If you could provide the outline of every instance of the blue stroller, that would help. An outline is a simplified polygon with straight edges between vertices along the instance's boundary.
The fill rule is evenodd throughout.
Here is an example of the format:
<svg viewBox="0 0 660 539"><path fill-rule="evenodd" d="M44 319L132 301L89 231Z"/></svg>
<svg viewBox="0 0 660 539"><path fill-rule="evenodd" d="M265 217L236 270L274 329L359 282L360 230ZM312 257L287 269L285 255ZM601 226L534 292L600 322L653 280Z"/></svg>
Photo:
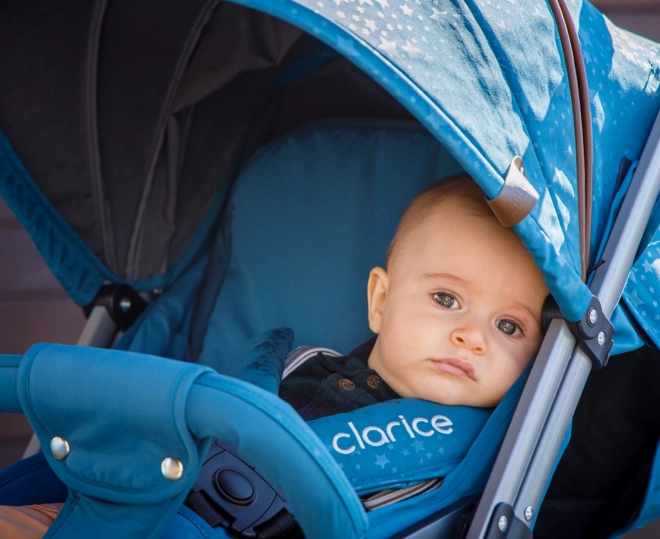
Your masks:
<svg viewBox="0 0 660 539"><path fill-rule="evenodd" d="M615 536L660 517L657 429L623 441L613 436L601 447L571 425L573 418L597 429L595 417L616 415L598 399L602 392L620 396L608 372L626 375L639 358L651 379L660 340L660 210L656 205L660 183L660 46L616 28L585 0L478 1L424 0L165 0L148 5L122 0L4 2L0 8L0 191L70 296L89 313L79 347L38 343L23 356L0 356L0 411L25 413L43 450L0 473L0 504L66 502L46 537L280 537L277 524L258 526L276 496L295 516L306 537L470 537L502 538ZM547 305L547 335L527 377L516 383L436 489L366 513L349 479L322 440L276 394L279 375L264 355L294 345L325 346L343 353L368 337L361 289L368 269L382 261L397 221L407 203L430 183L463 170L482 187L500 222L515 229L541 269L555 302ZM274 488L270 501L250 522L237 524L244 513L222 514L218 527L184 503L209 457L225 453L241 458ZM598 476L609 480L610 498L594 502L583 481ZM388 471L385 485L402 489L413 480ZM623 506L616 503L628 483L636 485ZM608 463L635 458L629 467ZM626 430L620 423L603 436Z"/></svg>

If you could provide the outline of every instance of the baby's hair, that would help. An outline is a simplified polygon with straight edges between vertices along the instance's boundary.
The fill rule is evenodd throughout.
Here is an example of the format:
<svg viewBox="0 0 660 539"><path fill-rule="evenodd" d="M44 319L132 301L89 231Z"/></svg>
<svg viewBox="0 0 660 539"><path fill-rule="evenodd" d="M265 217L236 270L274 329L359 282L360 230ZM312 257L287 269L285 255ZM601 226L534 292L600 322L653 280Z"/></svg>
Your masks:
<svg viewBox="0 0 660 539"><path fill-rule="evenodd" d="M484 192L468 174L460 174L442 180L434 184L415 197L405 211L400 221L395 235L388 249L386 262L388 270L400 254L403 246L410 241L413 233L432 211L442 204L450 200L461 205L465 212L474 216L497 220L486 201Z"/></svg>

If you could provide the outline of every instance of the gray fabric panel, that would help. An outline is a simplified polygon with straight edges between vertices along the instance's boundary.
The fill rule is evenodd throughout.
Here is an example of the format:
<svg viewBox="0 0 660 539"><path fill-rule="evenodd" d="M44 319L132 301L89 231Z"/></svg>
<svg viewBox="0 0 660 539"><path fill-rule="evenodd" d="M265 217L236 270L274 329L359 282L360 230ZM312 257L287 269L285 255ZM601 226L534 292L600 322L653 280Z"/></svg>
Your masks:
<svg viewBox="0 0 660 539"><path fill-rule="evenodd" d="M5 53L0 58L0 126L48 199L105 265L125 279L144 279L165 273L187 248L233 164L237 150L250 131L250 151L305 122L333 116L409 117L408 113L380 87L343 59L321 70L286 91L277 91L277 76L319 42L290 25L233 4L216 4L216 0L166 0L148 5L127 0L99 0L95 5L67 0L7 0L0 5L0 46ZM269 97L275 97L256 128L254 119ZM100 13L94 28L94 8Z"/></svg>
<svg viewBox="0 0 660 539"><path fill-rule="evenodd" d="M98 80L98 114L102 172L106 193L111 209L111 218L116 244L116 271L125 278L134 279L141 277L129 252L133 244L144 238L141 215L147 202L152 181L168 183L167 167L157 167L164 176L156 179L154 174L172 109L176 87L203 20L208 16L207 12L215 3L208 0L192 0L185 2L170 0L146 3L129 0L112 0L106 10L101 39ZM166 238L168 233L165 227L161 234Z"/></svg>
<svg viewBox="0 0 660 539"><path fill-rule="evenodd" d="M88 33L96 3L85 0L2 0L0 7L0 126L29 172L48 198L98 257L105 260L90 179L91 171L88 150L88 117L85 96L87 68Z"/></svg>
<svg viewBox="0 0 660 539"><path fill-rule="evenodd" d="M273 92L276 74L272 68L280 64L284 55L302 34L300 30L261 14L230 4L221 4L206 25L179 85L172 107L175 117L171 116L144 212L139 225L142 235L132 251L127 274L138 276L160 274L169 263L174 263L186 248L226 177L248 125L252 122L255 112Z"/></svg>

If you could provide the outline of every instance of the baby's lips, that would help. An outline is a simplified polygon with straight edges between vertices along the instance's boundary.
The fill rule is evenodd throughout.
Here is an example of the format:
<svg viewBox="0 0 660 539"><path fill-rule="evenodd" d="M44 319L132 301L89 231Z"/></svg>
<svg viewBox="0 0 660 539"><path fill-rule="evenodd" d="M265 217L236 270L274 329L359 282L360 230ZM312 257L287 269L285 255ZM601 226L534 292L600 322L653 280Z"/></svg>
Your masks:
<svg viewBox="0 0 660 539"><path fill-rule="evenodd" d="M468 377L474 380L475 378L474 368L470 362L459 358L444 358L440 359L433 359L431 360L437 368L454 375L462 377Z"/></svg>

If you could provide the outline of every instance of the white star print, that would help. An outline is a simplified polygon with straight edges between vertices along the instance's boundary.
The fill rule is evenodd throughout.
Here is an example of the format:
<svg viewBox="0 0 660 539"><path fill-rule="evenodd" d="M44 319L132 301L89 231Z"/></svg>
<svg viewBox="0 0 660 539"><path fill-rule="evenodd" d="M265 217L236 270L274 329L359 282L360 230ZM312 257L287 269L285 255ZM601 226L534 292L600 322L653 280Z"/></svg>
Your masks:
<svg viewBox="0 0 660 539"><path fill-rule="evenodd" d="M389 7L390 7L387 0L374 0L379 3L382 9Z"/></svg>
<svg viewBox="0 0 660 539"><path fill-rule="evenodd" d="M447 17L447 12L445 11L441 12L435 8L434 7L432 8L433 12L433 14L429 17L432 19L438 21L443 20Z"/></svg>
<svg viewBox="0 0 660 539"><path fill-rule="evenodd" d="M364 18L365 24L365 26L369 29L374 32L377 31L377 26L376 26L374 21L369 19Z"/></svg>
<svg viewBox="0 0 660 539"><path fill-rule="evenodd" d="M401 48L407 53L411 56L415 56L421 52L421 50L413 45L411 44L409 40L407 40L405 46L404 44Z"/></svg>
<svg viewBox="0 0 660 539"><path fill-rule="evenodd" d="M400 6L400 7L402 10L404 15L411 17L412 17L413 12L411 8L410 10L410 7L405 4Z"/></svg>
<svg viewBox="0 0 660 539"><path fill-rule="evenodd" d="M394 41L389 41L384 38L381 36L380 38L381 42L379 46L379 47L387 53L391 55L396 55L396 42Z"/></svg>

